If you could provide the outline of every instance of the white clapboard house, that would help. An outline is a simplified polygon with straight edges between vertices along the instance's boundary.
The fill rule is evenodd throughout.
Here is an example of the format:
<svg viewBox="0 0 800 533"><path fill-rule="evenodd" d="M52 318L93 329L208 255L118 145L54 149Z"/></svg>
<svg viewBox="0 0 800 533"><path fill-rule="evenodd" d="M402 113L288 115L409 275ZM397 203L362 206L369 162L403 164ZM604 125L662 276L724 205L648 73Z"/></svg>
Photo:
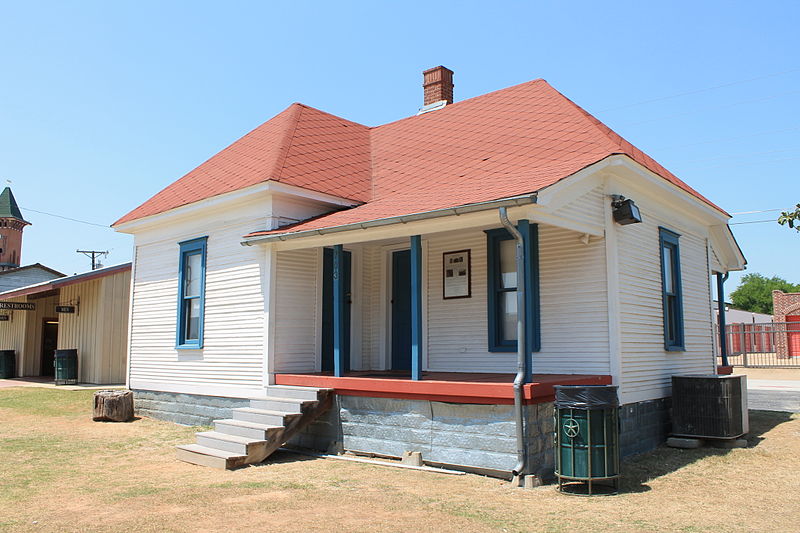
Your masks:
<svg viewBox="0 0 800 533"><path fill-rule="evenodd" d="M729 229L727 213L540 79L453 104L452 72L441 66L424 73L425 105L414 116L372 128L295 103L116 221L116 230L134 235L135 244L128 380L141 413L185 423L215 423L215 430L198 434L197 443L179 447L180 459L225 468L262 460L279 445L395 456L418 450L425 462L506 475L523 459L528 473L545 473L551 468L553 384L618 384L624 455L658 445L669 422L670 377L677 373L715 373L711 276L745 268L745 260ZM517 408L523 411L525 450L518 453L515 437ZM518 401L513 386L521 357L524 368ZM525 338L518 354L518 330Z"/></svg>

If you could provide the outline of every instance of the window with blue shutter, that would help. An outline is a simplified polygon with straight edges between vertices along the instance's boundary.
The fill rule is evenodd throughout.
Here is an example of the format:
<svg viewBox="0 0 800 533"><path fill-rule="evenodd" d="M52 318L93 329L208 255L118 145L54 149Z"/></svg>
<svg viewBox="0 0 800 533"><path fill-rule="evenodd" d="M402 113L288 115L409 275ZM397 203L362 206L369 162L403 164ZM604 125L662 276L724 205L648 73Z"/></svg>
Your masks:
<svg viewBox="0 0 800 533"><path fill-rule="evenodd" d="M684 325L682 305L682 294L680 261L679 234L673 232L664 228L659 228L659 237L662 283L663 316L664 328L664 341L665 349L669 351L684 351Z"/></svg>
<svg viewBox="0 0 800 533"><path fill-rule="evenodd" d="M205 276L206 266L206 247L207 237L199 238L179 243L180 253L178 288L177 349L198 349L203 347L204 305Z"/></svg>
<svg viewBox="0 0 800 533"><path fill-rule="evenodd" d="M487 238L487 266L488 276L487 283L488 317L488 348L490 352L513 352L517 350L517 293L516 242L504 227L485 231ZM540 350L539 288L538 269L538 227L534 224L530 224L525 220L521 220L518 227L526 243L526 279L527 335L531 353Z"/></svg>

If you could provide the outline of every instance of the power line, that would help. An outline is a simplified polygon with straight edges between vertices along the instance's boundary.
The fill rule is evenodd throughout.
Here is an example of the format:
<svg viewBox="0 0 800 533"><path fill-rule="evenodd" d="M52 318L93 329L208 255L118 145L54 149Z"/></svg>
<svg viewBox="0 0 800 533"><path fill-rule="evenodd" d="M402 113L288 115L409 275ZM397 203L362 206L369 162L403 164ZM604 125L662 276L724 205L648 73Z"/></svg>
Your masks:
<svg viewBox="0 0 800 533"><path fill-rule="evenodd" d="M719 109L724 109L750 103L760 102L798 93L799 91L796 90L783 93L780 93L760 98L736 102L720 106L712 107L705 107L700 110L694 110L667 115L650 119L634 122L623 123L620 125L638 125L661 120L682 116L695 114L701 111Z"/></svg>
<svg viewBox="0 0 800 533"><path fill-rule="evenodd" d="M745 83L751 82L778 76L794 72L800 71L800 67L757 77L734 81L723 84L674 94L624 105L600 110L599 112L611 111L633 107L689 95L697 94Z"/></svg>
<svg viewBox="0 0 800 533"><path fill-rule="evenodd" d="M51 213L40 211L31 208L25 207L20 208L25 211L29 211L58 218L89 225L110 229L110 226L86 221L73 218Z"/></svg>
<svg viewBox="0 0 800 533"><path fill-rule="evenodd" d="M777 223L777 219L770 219L768 220L749 221L743 222L733 222L728 224L731 225L739 225L750 224L765 223L770 222L778 224Z"/></svg>
<svg viewBox="0 0 800 533"><path fill-rule="evenodd" d="M746 157L750 157L758 155L792 152L800 150L800 147L793 148L756 152L728 154L717 156L702 158L679 161L681 163L691 163L724 159L730 159Z"/></svg>
<svg viewBox="0 0 800 533"><path fill-rule="evenodd" d="M782 209L779 208L777 209L756 210L750 211L741 212L729 213L734 216L739 215L754 214L770 212L779 212L788 211L788 209Z"/></svg>
<svg viewBox="0 0 800 533"><path fill-rule="evenodd" d="M794 157L790 157L774 159L770 159L755 161L739 163L740 162L732 162L739 167L743 167L762 164L775 163L795 160L800 159L800 156L796 156ZM730 165L726 164L721 164L719 165L703 165L694 168L697 168L705 170L709 170L719 168L724 168Z"/></svg>
<svg viewBox="0 0 800 533"><path fill-rule="evenodd" d="M110 252L108 251L86 250L76 250L76 253L80 253L85 255L91 258L91 269L95 270L102 267L102 264L98 261L98 257L107 257Z"/></svg>
<svg viewBox="0 0 800 533"><path fill-rule="evenodd" d="M713 139L686 144L663 146L659 149L670 149L692 147L700 145L737 140L776 133L782 133L800 130L800 127L794 127L792 128L788 128L773 130L766 130L746 135Z"/></svg>

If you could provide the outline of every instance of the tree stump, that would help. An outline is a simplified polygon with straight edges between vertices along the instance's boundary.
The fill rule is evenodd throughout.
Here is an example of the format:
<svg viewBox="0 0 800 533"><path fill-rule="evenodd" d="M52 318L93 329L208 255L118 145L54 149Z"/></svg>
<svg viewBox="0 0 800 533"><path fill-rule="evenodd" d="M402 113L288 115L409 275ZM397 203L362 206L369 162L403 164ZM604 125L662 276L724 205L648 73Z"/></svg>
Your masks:
<svg viewBox="0 0 800 533"><path fill-rule="evenodd" d="M133 392L128 390L101 390L94 393L94 400L93 421L102 421L125 422L132 419L134 415Z"/></svg>

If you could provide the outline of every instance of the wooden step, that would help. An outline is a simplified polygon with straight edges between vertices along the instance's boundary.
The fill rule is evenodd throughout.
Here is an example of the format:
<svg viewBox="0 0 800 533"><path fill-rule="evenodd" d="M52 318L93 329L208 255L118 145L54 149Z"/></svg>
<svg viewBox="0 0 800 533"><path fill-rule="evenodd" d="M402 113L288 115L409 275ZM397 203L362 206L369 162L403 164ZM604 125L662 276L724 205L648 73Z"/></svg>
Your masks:
<svg viewBox="0 0 800 533"><path fill-rule="evenodd" d="M247 456L222 450L207 447L196 444L189 444L176 446L176 455L179 460L198 465L221 469L232 469L246 464Z"/></svg>
<svg viewBox="0 0 800 533"><path fill-rule="evenodd" d="M286 425L292 417L300 417L301 413L288 413L272 410L257 409L246 407L248 408L236 408L232 410L233 418L235 420L245 421L268 425Z"/></svg>
<svg viewBox="0 0 800 533"><path fill-rule="evenodd" d="M213 431L196 433L197 444L207 447L244 455L248 455L252 454L257 446L263 446L266 440L261 440Z"/></svg>
<svg viewBox="0 0 800 533"><path fill-rule="evenodd" d="M201 432L197 434L197 444L176 446L177 459L191 463L221 469L231 469L263 461L305 427L316 419L333 405L333 391L329 389L320 389L316 400L279 396L251 401L251 405L280 407L284 409L294 408L298 411L291 413L281 410L253 408L253 407L232 409L233 419L215 420L215 431Z"/></svg>
<svg viewBox="0 0 800 533"><path fill-rule="evenodd" d="M312 387L289 386L283 385L270 385L266 387L266 393L267 397L271 397L294 398L304 400L310 400L315 401L319 399L320 392L327 393L332 389L320 389Z"/></svg>
<svg viewBox="0 0 800 533"><path fill-rule="evenodd" d="M294 414L300 414L304 408L309 408L316 403L316 399L312 400L272 396L264 399L254 399L250 400L250 407L254 409L278 411Z"/></svg>
<svg viewBox="0 0 800 533"><path fill-rule="evenodd" d="M283 425L270 425L231 419L214 420L216 432L248 438L260 440L269 440L272 434L283 430Z"/></svg>

